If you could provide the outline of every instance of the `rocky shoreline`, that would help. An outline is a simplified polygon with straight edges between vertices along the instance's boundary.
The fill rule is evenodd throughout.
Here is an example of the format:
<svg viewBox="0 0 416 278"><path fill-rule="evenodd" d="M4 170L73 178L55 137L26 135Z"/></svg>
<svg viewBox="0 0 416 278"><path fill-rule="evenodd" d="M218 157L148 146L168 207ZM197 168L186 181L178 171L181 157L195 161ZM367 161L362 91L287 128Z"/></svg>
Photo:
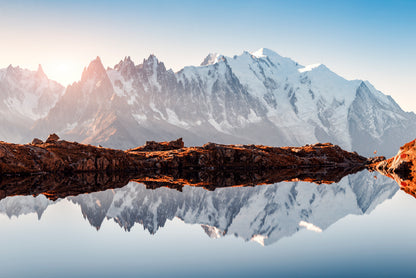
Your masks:
<svg viewBox="0 0 416 278"><path fill-rule="evenodd" d="M370 167L370 169L377 171L388 177L392 178L397 182L401 189L412 196L416 197L416 177L415 173L416 169L416 139L412 141L403 145L395 156L377 163L373 163Z"/></svg>
<svg viewBox="0 0 416 278"><path fill-rule="evenodd" d="M158 143L153 141L147 142L145 146L124 151L111 149L61 140L56 134L51 134L45 142L39 139L34 139L32 143L23 145L0 142L0 175L21 175L45 173L64 173L103 172L112 173L119 172L140 173L147 169L210 170L233 170L280 169L326 167L333 168L355 168L360 167L365 168L368 164L374 163L374 159L368 159L353 152L348 152L335 145L329 143L309 145L301 147L273 147L258 145L227 145L208 143L200 147L185 147L181 138L175 141Z"/></svg>
<svg viewBox="0 0 416 278"><path fill-rule="evenodd" d="M416 197L416 163L416 139L402 146L396 156L388 159L382 157L366 158L354 152L348 152L335 145L329 143L309 145L301 147L273 147L258 145L227 145L208 143L200 147L185 147L181 138L168 142L147 141L146 145L124 151L111 149L61 140L56 134L51 134L45 142L36 138L29 144L24 145L0 142L0 198L16 195L34 195L43 194L52 199L121 187L132 181L143 183L150 189L165 187L181 190L184 185L196 186L211 190L219 187L242 186L252 186L264 184L271 184L284 181L303 181L328 184L340 181L344 176L364 170L377 171L395 180L404 191Z"/></svg>

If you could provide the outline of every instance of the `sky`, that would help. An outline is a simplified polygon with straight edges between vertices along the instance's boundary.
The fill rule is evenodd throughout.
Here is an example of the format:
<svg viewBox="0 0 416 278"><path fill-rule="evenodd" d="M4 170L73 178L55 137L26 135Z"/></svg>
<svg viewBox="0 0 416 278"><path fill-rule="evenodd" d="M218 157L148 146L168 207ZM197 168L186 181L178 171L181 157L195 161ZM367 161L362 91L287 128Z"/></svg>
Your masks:
<svg viewBox="0 0 416 278"><path fill-rule="evenodd" d="M370 81L377 89L392 96L404 110L416 112L416 15L416 1L410 0L372 1L368 0L328 1L319 0L265 1L224 0L220 1L188 1L184 0L156 1L86 1L50 1L46 0L30 1L0 1L0 69L11 65L34 70L41 64L48 77L65 85L79 80L84 67L97 56L101 56L104 66L112 67L127 55L136 63L140 63L152 53L176 72L187 65L199 65L207 54L215 52L228 56L232 56L266 47L303 65L322 63L335 72L347 79L361 79Z"/></svg>

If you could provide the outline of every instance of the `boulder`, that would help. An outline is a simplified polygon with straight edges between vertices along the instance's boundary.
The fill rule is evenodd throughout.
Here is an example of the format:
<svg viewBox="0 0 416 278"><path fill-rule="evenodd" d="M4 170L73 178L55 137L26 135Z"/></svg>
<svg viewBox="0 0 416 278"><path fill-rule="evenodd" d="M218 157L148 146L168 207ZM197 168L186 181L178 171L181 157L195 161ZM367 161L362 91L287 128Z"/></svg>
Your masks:
<svg viewBox="0 0 416 278"><path fill-rule="evenodd" d="M173 141L165 142L147 141L145 145L133 149L127 150L130 152L140 152L159 151L163 151L174 150L184 148L184 143L181 137L178 139Z"/></svg>
<svg viewBox="0 0 416 278"><path fill-rule="evenodd" d="M45 143L43 141L37 138L34 138L31 143L33 145L39 145Z"/></svg>
<svg viewBox="0 0 416 278"><path fill-rule="evenodd" d="M50 134L47 139L46 142L47 143L55 143L60 139L59 136L54 133L52 134Z"/></svg>

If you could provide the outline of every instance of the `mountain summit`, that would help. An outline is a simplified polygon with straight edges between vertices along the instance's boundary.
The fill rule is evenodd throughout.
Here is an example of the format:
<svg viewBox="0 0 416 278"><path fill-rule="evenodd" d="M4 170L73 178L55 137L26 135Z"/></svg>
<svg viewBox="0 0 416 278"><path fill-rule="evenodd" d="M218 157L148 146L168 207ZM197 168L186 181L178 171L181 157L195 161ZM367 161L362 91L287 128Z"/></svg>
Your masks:
<svg viewBox="0 0 416 278"><path fill-rule="evenodd" d="M81 81L85 81L89 79L103 78L106 74L106 71L101 61L100 57L97 56L95 60L91 61L88 67L84 68L84 70L82 74Z"/></svg>

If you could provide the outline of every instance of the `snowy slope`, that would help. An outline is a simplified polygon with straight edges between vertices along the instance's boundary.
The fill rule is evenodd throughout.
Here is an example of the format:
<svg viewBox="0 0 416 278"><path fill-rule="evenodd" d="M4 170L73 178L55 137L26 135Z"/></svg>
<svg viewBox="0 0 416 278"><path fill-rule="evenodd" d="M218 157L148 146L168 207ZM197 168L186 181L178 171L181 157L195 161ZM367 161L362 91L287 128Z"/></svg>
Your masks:
<svg viewBox="0 0 416 278"><path fill-rule="evenodd" d="M57 102L59 98L64 92L64 87L54 81L48 79L44 73L40 64L37 72L10 66L5 69L0 69L0 122L1 126L0 133L0 140L15 142L20 142L25 136L34 121L46 116L50 110Z"/></svg>

